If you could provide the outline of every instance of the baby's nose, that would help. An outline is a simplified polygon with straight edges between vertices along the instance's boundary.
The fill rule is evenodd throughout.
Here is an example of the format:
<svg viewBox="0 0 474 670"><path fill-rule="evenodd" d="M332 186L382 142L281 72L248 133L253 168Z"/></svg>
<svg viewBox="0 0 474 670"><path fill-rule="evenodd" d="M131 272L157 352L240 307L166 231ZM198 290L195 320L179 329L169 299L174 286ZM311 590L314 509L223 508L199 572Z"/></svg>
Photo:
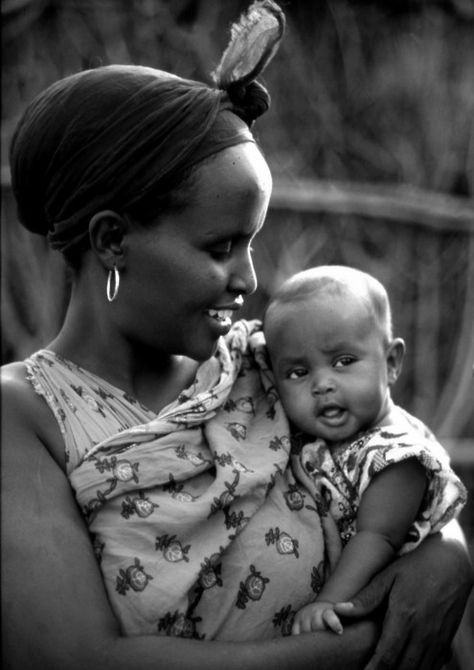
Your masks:
<svg viewBox="0 0 474 670"><path fill-rule="evenodd" d="M333 379L329 376L325 375L319 375L314 378L312 389L312 394L313 396L325 394L330 393L335 391L335 383Z"/></svg>

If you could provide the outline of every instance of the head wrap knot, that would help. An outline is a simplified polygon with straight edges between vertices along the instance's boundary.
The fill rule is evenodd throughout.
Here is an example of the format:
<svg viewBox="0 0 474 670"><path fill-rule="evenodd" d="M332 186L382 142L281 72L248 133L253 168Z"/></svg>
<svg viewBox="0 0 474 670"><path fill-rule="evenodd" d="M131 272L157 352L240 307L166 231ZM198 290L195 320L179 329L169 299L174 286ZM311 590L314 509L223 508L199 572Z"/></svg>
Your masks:
<svg viewBox="0 0 474 670"><path fill-rule="evenodd" d="M191 168L213 153L242 142L254 141L248 126L269 107L269 94L254 79L269 60L260 39L257 64L251 58L242 71L242 55L248 52L248 41L238 56L238 67L230 61L215 78L215 86L181 78L153 68L127 65L111 65L81 72L56 82L37 97L26 110L15 132L10 151L13 189L17 202L20 221L31 231L47 236L51 246L66 253L88 246L89 223L94 213L106 209L151 219L163 210L179 201L180 189ZM253 33L259 16L268 18L270 0L251 5ZM275 37L268 48L275 52Z"/></svg>
<svg viewBox="0 0 474 670"><path fill-rule="evenodd" d="M234 106L233 111L251 126L252 122L267 111L269 109L271 99L266 89L257 81L252 81L247 86L237 83L229 85L228 94Z"/></svg>

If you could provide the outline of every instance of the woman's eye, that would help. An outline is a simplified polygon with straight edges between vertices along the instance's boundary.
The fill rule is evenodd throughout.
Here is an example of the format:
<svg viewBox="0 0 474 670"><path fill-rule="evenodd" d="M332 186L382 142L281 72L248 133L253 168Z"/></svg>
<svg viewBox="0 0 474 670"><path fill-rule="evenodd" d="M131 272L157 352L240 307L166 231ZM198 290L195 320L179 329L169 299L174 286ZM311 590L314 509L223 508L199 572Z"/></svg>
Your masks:
<svg viewBox="0 0 474 670"><path fill-rule="evenodd" d="M218 260L223 259L229 256L232 250L232 243L230 240L229 242L221 243L214 245L209 248L209 252L212 257Z"/></svg>
<svg viewBox="0 0 474 670"><path fill-rule="evenodd" d="M352 357L350 356L344 356L342 357L341 357L335 362L334 367L345 367L353 363L356 360Z"/></svg>
<svg viewBox="0 0 474 670"><path fill-rule="evenodd" d="M298 379L304 377L307 373L306 369L300 368L296 369L293 369L287 373L287 378L290 379Z"/></svg>

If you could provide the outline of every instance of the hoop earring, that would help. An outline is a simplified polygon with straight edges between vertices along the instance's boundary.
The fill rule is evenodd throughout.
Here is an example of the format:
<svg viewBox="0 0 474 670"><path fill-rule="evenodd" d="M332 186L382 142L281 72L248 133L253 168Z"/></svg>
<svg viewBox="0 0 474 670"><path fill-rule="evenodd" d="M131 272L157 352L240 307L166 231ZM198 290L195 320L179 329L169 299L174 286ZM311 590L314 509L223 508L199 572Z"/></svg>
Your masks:
<svg viewBox="0 0 474 670"><path fill-rule="evenodd" d="M108 274L106 290L107 299L110 302L114 301L118 294L120 283L120 275L116 265L115 264L113 270L109 270ZM113 277L113 291L112 288L112 275Z"/></svg>

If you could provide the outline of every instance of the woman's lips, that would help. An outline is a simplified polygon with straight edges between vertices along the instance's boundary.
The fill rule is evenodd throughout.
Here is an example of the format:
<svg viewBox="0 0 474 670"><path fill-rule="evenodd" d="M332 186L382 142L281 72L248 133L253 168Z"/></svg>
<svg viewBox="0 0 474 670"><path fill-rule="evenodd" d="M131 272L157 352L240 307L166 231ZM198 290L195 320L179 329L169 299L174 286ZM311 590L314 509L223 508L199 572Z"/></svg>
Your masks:
<svg viewBox="0 0 474 670"><path fill-rule="evenodd" d="M242 307L244 300L243 295L237 295L232 302L222 306L208 309L205 313L218 328L220 334L226 334L230 329L232 325L232 318L234 313Z"/></svg>
<svg viewBox="0 0 474 670"><path fill-rule="evenodd" d="M229 309L223 309L219 310L215 309L210 309L206 311L207 315L217 322L222 325L231 325L232 321L232 317L233 311Z"/></svg>

